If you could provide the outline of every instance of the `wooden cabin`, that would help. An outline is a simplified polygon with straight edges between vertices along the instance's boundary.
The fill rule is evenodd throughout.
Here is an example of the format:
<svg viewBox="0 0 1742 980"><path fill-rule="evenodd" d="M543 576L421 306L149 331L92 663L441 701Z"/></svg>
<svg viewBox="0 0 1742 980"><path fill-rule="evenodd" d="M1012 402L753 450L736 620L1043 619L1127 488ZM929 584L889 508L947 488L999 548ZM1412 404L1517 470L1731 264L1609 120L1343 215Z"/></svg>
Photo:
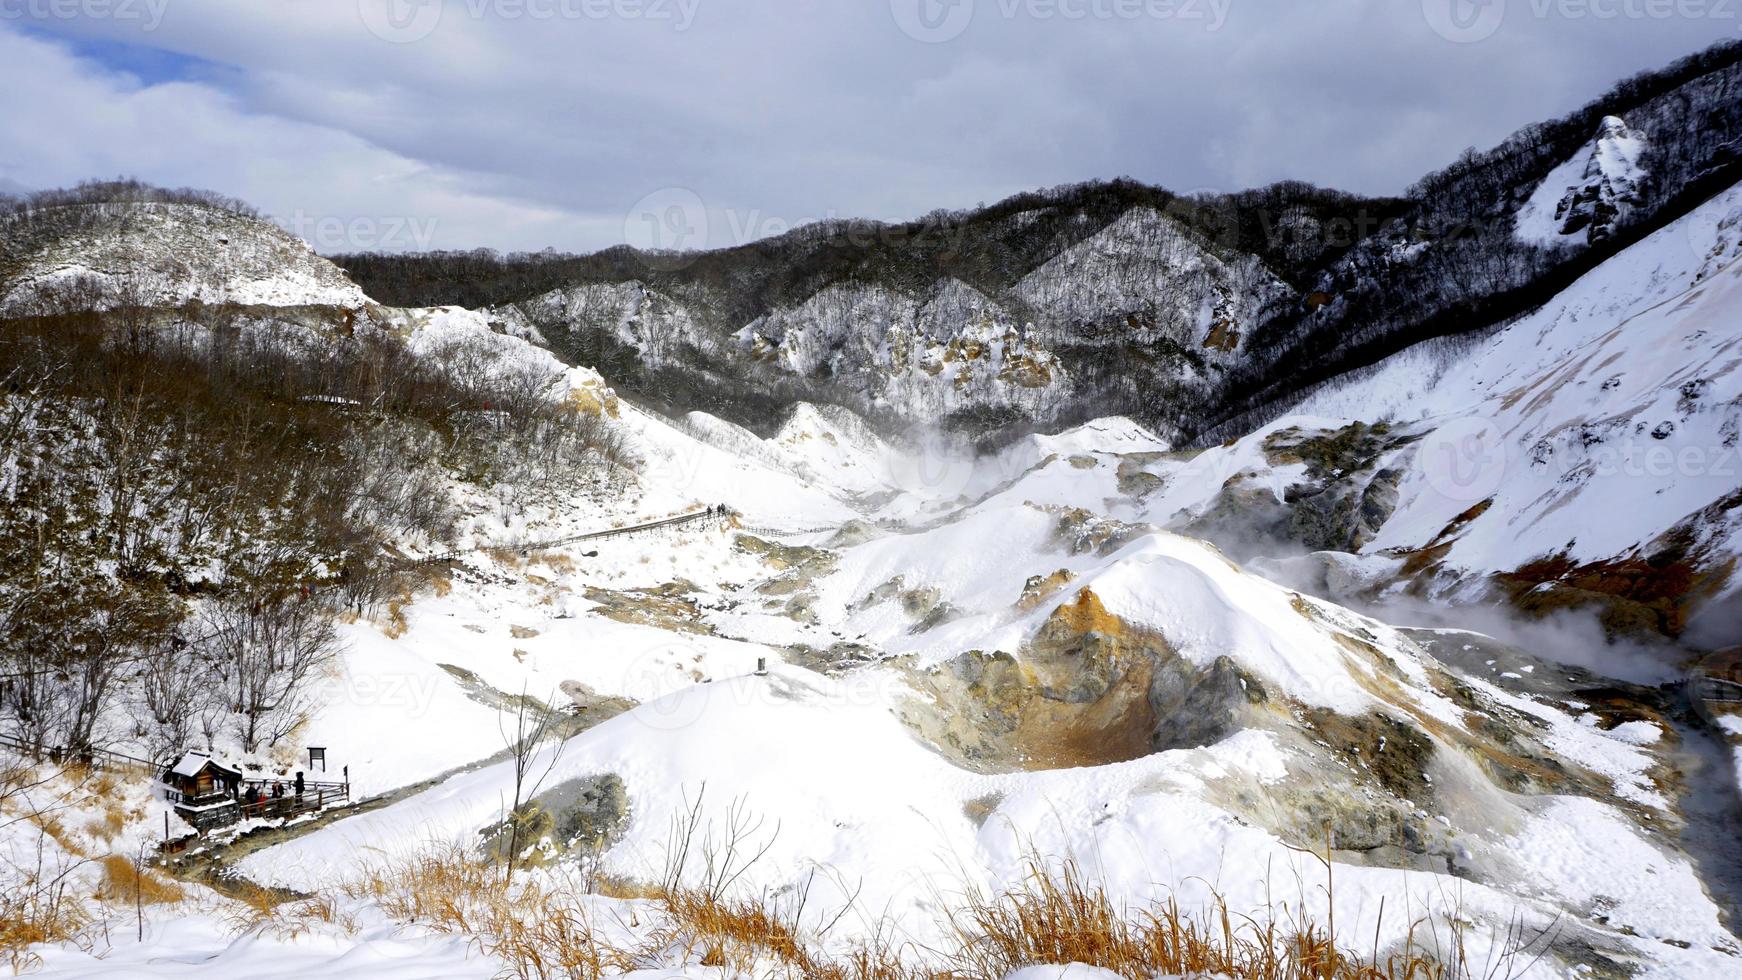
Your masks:
<svg viewBox="0 0 1742 980"><path fill-rule="evenodd" d="M178 815L200 830L233 822L239 814L239 792L244 777L240 771L219 761L206 752L188 751L163 772L161 779Z"/></svg>

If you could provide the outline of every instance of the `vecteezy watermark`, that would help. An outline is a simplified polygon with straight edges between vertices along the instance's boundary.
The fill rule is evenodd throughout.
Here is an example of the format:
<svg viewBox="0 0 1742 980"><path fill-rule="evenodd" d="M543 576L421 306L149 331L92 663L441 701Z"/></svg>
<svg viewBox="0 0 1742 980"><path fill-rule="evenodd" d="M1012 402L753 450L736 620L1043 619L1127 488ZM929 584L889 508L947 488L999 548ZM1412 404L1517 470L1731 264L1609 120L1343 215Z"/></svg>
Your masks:
<svg viewBox="0 0 1742 980"><path fill-rule="evenodd" d="M358 0L358 12L364 24L371 33L382 40L394 43L409 43L423 39L434 31L442 18L443 6L441 0Z"/></svg>
<svg viewBox="0 0 1742 980"><path fill-rule="evenodd" d="M709 243L709 220L708 209L699 194L686 188L666 187L642 196L629 210L624 219L624 242L633 248L645 252L687 252L706 248Z"/></svg>
<svg viewBox="0 0 1742 980"><path fill-rule="evenodd" d="M446 681L438 676L403 673L380 673L366 672L339 677L329 676L314 683L313 702L323 704L342 704L371 709L384 709L399 713L408 719L423 718L431 712Z"/></svg>
<svg viewBox="0 0 1742 980"><path fill-rule="evenodd" d="M693 262L697 253L705 249L735 247L784 234L800 227L831 225L840 242L857 249L890 246L951 250L965 232L965 225L943 211L913 222L893 223L845 219L833 209L820 215L790 218L757 208L710 207L696 191L681 187L665 187L645 195L632 205L624 217L623 242L638 251L646 265L664 271L677 271Z"/></svg>
<svg viewBox="0 0 1742 980"><path fill-rule="evenodd" d="M1509 452L1502 432L1493 420L1480 417L1466 417L1449 422L1424 437L1418 451L1419 464L1429 485L1448 500L1473 504L1492 497L1503 482L1509 461Z"/></svg>
<svg viewBox="0 0 1742 980"><path fill-rule="evenodd" d="M1579 473L1594 479L1632 478L1661 481L1671 479L1735 481L1742 477L1742 451L1735 445L1675 445L1647 436L1629 438L1595 445L1578 453L1562 452L1551 455L1562 474Z"/></svg>
<svg viewBox="0 0 1742 980"><path fill-rule="evenodd" d="M427 37L437 29L449 7L473 20L588 21L640 21L669 25L675 32L687 31L694 23L702 0L460 0L450 3L443 0L358 0L359 16L373 35L393 43L410 43Z"/></svg>
<svg viewBox="0 0 1742 980"><path fill-rule="evenodd" d="M0 20L104 20L138 22L144 31L154 31L161 24L170 0L0 0Z"/></svg>
<svg viewBox="0 0 1742 980"><path fill-rule="evenodd" d="M421 218L412 216L364 216L342 217L331 215L314 215L298 210L280 223L285 230L307 242L316 252L325 254L372 251L429 251L439 222L434 216Z"/></svg>
<svg viewBox="0 0 1742 980"><path fill-rule="evenodd" d="M1421 0L1424 17L1436 34L1452 42L1466 44L1486 40L1498 32L1508 16L1528 16L1537 20L1737 20L1737 10L1742 8L1736 0Z"/></svg>
<svg viewBox="0 0 1742 980"><path fill-rule="evenodd" d="M1225 25L1234 0L890 0L891 13L898 28L907 36L925 43L943 43L961 36L973 22L978 11L1007 20L1027 19L1045 22L1112 21L1154 20L1187 24L1216 32Z"/></svg>

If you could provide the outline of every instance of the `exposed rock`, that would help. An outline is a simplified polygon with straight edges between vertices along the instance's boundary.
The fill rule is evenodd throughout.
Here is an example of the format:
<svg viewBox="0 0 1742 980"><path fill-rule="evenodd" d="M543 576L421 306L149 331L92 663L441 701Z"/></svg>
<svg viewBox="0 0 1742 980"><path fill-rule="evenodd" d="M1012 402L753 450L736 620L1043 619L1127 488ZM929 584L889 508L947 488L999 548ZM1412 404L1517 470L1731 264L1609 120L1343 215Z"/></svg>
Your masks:
<svg viewBox="0 0 1742 980"><path fill-rule="evenodd" d="M691 582L672 582L650 589L619 591L585 585L583 593L587 599L597 604L591 613L623 623L650 626L678 632L712 635L716 629L703 618L702 610L691 596L697 589Z"/></svg>
<svg viewBox="0 0 1742 980"><path fill-rule="evenodd" d="M966 764L982 769L1053 768L1124 761L1162 750L1206 745L1219 740L1267 710L1265 686L1223 657L1204 669L1180 657L1160 635L1138 629L1110 614L1089 589L1058 607L1017 658L1005 653L969 652L914 678L930 704L910 704L903 718L934 744Z"/></svg>
<svg viewBox="0 0 1742 980"><path fill-rule="evenodd" d="M1644 151L1644 140L1619 117L1609 116L1604 118L1590 150L1579 182L1568 188L1556 207L1555 215L1561 234L1570 236L1585 231L1588 241L1595 243L1610 236L1619 222L1641 201L1645 173L1638 164Z"/></svg>
<svg viewBox="0 0 1742 980"><path fill-rule="evenodd" d="M1017 602L1017 609L1030 610L1037 608L1053 596L1073 579L1073 574L1067 569L1060 569L1048 576L1031 576L1025 584L1024 589Z"/></svg>
<svg viewBox="0 0 1742 980"><path fill-rule="evenodd" d="M1080 508L1071 508L1060 511L1055 536L1073 555L1090 554L1108 555L1153 529L1102 517Z"/></svg>
<svg viewBox="0 0 1742 980"><path fill-rule="evenodd" d="M1121 459L1117 471L1118 488L1121 493L1141 499L1166 487L1166 482L1163 478L1142 468L1144 462L1127 456Z"/></svg>
<svg viewBox="0 0 1742 980"><path fill-rule="evenodd" d="M571 850L600 850L618 836L628 824L629 802L624 781L614 772L564 782L540 795L539 803L557 814L555 821L556 842Z"/></svg>
<svg viewBox="0 0 1742 980"><path fill-rule="evenodd" d="M520 857L530 863L543 863L569 854L598 852L619 837L628 824L629 802L624 781L613 772L564 781L522 804L510 817L481 829L485 851L497 860L508 860L511 848L521 851Z"/></svg>

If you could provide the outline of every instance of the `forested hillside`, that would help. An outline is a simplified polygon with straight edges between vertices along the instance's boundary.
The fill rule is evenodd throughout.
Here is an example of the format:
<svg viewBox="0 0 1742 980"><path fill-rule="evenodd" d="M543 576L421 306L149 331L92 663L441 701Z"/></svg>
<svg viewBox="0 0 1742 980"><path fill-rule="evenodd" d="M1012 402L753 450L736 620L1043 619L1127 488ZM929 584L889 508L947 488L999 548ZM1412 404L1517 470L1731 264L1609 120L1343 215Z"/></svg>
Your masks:
<svg viewBox="0 0 1742 980"><path fill-rule="evenodd" d="M938 419L998 437L1120 410L1182 441L1216 442L1285 407L1315 384L1425 340L1486 328L1539 305L1578 276L1735 181L1742 133L1742 45L1728 44L1632 79L1564 118L1528 127L1489 151L1472 150L1398 199L1367 199L1293 182L1235 194L1183 196L1123 179L1034 192L970 211L940 211L906 224L829 221L735 248L699 253L641 253L622 247L591 255L462 253L339 256L338 261L374 299L398 304L488 306L534 330L567 359L600 366L625 390L668 408L710 410L768 433L793 399L840 402L894 427ZM1614 142L1610 119L1621 127L1638 173L1614 180L1585 172ZM1536 195L1547 197L1551 234L1523 234Z"/></svg>
<svg viewBox="0 0 1742 980"><path fill-rule="evenodd" d="M383 310L356 319L344 311L279 311L195 302L175 307L130 305L123 297L154 294L175 281L133 270L116 296L115 281L61 280L0 322L0 658L6 678L0 694L18 738L71 749L121 742L155 756L194 744L232 744L249 753L272 745L302 721L313 686L334 653L334 617L371 612L416 582L417 569L405 556L453 541L469 498L488 493L511 512L518 497L558 494L603 478L624 459L603 412L582 412L563 400L556 365L516 354L491 333L416 331ZM121 201L48 204L63 226L108 227L96 208L120 214ZM43 221L40 202L0 222Z"/></svg>

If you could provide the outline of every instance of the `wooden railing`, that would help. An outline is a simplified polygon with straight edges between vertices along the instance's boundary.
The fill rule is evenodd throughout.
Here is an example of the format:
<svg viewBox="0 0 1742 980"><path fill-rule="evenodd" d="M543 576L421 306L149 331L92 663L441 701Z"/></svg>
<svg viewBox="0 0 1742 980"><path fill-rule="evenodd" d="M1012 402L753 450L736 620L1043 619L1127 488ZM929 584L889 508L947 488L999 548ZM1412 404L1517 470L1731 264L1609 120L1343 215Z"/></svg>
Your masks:
<svg viewBox="0 0 1742 980"><path fill-rule="evenodd" d="M711 520L726 520L728 516L712 508L640 524L585 533L554 539L504 544L498 547L515 551L542 551L584 542L650 532ZM412 564L438 564L457 560L477 549L448 552L415 560Z"/></svg>
<svg viewBox="0 0 1742 980"><path fill-rule="evenodd" d="M239 801L241 819L272 819L293 817L305 813L317 812L327 807L350 802L348 783L305 783L304 791L300 796L290 791L279 797L264 796L253 802Z"/></svg>
<svg viewBox="0 0 1742 980"><path fill-rule="evenodd" d="M54 746L38 746L10 735L0 734L0 747L9 748L38 762L48 761L58 765L80 765L90 768L122 771L135 770L144 772L155 778L164 768L164 764L104 749L92 747L77 749Z"/></svg>
<svg viewBox="0 0 1742 980"><path fill-rule="evenodd" d="M824 533L839 530L838 526L828 525L805 528L787 528L783 529L759 525L743 525L738 529L744 532L765 537L783 537L800 536Z"/></svg>

